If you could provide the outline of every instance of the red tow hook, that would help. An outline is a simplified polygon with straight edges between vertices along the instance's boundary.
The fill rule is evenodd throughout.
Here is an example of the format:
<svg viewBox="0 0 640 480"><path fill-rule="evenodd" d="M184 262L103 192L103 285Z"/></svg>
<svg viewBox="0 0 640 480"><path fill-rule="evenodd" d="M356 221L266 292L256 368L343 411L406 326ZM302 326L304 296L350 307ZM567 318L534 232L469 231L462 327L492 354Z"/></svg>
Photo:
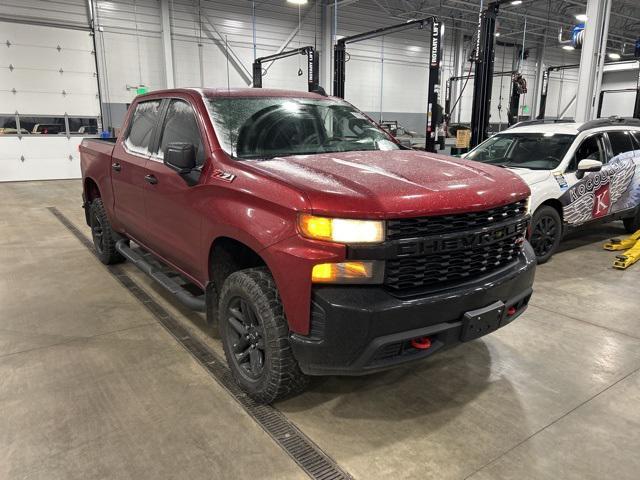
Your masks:
<svg viewBox="0 0 640 480"><path fill-rule="evenodd" d="M419 337L411 340L411 346L414 348L424 350L429 349L432 345L431 339L428 337Z"/></svg>
<svg viewBox="0 0 640 480"><path fill-rule="evenodd" d="M508 308L507 313L508 316L513 316L516 312L517 311L516 307L513 306Z"/></svg>

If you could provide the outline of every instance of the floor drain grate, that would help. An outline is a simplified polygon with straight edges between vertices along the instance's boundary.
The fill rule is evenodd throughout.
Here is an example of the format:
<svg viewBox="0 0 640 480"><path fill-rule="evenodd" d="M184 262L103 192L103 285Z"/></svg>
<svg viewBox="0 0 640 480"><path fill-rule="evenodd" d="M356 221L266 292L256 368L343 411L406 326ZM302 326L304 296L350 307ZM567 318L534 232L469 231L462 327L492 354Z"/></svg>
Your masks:
<svg viewBox="0 0 640 480"><path fill-rule="evenodd" d="M121 267L117 266L106 267L114 277L155 316L157 320L213 377L225 389L241 404L246 411L303 470L313 479L324 480L347 480L353 478L293 424L279 411L272 406L258 404L240 390L223 360L205 344L196 338L192 337L189 333L172 314L165 309L143 290ZM87 248L93 253L94 249L93 244L70 220L55 207L48 207L49 211Z"/></svg>

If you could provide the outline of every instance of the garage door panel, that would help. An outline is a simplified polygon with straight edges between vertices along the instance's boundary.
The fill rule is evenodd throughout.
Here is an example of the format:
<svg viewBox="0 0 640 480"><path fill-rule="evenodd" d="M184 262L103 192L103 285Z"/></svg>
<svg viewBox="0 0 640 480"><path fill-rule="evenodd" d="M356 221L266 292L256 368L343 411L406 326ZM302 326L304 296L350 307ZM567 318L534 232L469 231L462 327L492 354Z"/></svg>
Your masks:
<svg viewBox="0 0 640 480"><path fill-rule="evenodd" d="M71 153L73 148L77 148L77 144L81 139L77 138L55 137L23 136L21 140L16 137L2 138L2 145L7 148L0 154L0 177L5 181L80 178L80 172L79 159Z"/></svg>

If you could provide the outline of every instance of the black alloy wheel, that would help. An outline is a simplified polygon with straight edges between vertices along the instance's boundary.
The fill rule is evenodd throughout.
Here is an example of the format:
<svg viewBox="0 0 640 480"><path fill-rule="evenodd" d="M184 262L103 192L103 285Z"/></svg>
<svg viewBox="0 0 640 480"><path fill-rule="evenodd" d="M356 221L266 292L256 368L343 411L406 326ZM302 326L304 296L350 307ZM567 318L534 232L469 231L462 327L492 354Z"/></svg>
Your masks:
<svg viewBox="0 0 640 480"><path fill-rule="evenodd" d="M539 264L545 263L555 252L560 242L562 235L562 226L560 216L555 208L546 205L539 208L535 213L532 220L530 242L537 258Z"/></svg>
<svg viewBox="0 0 640 480"><path fill-rule="evenodd" d="M226 320L231 328L225 329L228 342L232 350L232 360L237 366L239 371L247 380L256 381L260 379L265 367L265 339L264 327L250 304L241 297L233 297L229 303L226 313Z"/></svg>

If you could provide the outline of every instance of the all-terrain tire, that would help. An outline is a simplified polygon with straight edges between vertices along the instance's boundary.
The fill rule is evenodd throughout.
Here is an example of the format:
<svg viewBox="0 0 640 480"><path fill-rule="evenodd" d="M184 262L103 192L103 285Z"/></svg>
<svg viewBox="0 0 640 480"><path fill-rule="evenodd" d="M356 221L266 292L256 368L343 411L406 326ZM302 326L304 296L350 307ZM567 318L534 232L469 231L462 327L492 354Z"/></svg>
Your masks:
<svg viewBox="0 0 640 480"><path fill-rule="evenodd" d="M548 261L557 249L562 238L562 220L557 210L549 205L543 205L534 212L531 223L531 234L529 240L535 252L538 264L542 264Z"/></svg>
<svg viewBox="0 0 640 480"><path fill-rule="evenodd" d="M115 244L118 239L118 235L113 231L101 198L95 198L90 205L90 226L96 254L102 263L109 265L123 262L126 259L115 249Z"/></svg>
<svg viewBox="0 0 640 480"><path fill-rule="evenodd" d="M302 373L291 349L288 325L274 280L266 267L241 270L233 273L226 279L221 290L218 313L220 333L227 362L235 379L244 392L258 402L267 403L296 394L304 389L308 383L308 377ZM255 355L255 370L252 355Z"/></svg>
<svg viewBox="0 0 640 480"><path fill-rule="evenodd" d="M636 231L640 230L640 208L634 217L632 217L623 219L624 226L627 233L631 234L636 232Z"/></svg>

